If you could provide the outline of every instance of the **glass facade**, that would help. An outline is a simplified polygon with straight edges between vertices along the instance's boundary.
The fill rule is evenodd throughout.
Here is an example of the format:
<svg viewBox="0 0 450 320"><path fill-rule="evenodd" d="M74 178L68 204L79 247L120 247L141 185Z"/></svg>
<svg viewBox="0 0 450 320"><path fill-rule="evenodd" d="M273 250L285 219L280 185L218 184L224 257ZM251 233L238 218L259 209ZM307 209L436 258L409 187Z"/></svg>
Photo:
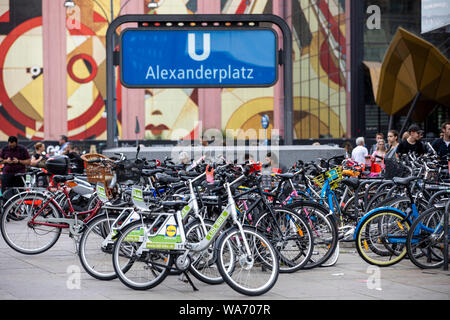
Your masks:
<svg viewBox="0 0 450 320"><path fill-rule="evenodd" d="M346 26L345 1L331 0L310 1L306 0L292 0L292 24L294 56L294 139L325 138L340 138L346 133L346 73L347 69Z"/></svg>
<svg viewBox="0 0 450 320"><path fill-rule="evenodd" d="M361 15L360 22L364 27L363 44L364 51L363 56L363 61L368 62L382 62L385 54L399 26L433 44L436 47L448 58L450 57L450 40L449 33L442 29L432 32L421 34L421 0L400 0L396 1L376 0L364 0L364 11ZM365 124L362 129L365 129L365 137L374 138L377 132L387 132L389 125L390 117L375 104L369 71L365 69L364 86ZM424 129L428 133L429 137L438 136L440 131L440 124L444 121L450 119L450 115L449 108L441 105L430 105L428 106L434 110L423 121L419 123ZM375 28L371 29L367 27L367 18L371 16L366 10L371 6L377 6L380 10L380 28ZM394 116L392 119L392 128L401 128L406 118L405 116Z"/></svg>

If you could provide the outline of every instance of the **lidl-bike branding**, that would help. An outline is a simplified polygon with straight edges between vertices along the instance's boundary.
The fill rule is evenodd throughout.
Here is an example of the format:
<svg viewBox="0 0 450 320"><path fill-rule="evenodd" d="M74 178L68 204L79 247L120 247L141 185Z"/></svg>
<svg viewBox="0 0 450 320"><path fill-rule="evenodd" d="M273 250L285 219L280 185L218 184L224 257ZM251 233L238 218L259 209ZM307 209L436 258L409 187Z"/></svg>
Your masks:
<svg viewBox="0 0 450 320"><path fill-rule="evenodd" d="M277 37L275 32L270 28L239 29L209 29L169 30L137 29L131 28L122 32L120 48L121 58L121 82L126 87L223 87L272 86L277 80Z"/></svg>
<svg viewBox="0 0 450 320"><path fill-rule="evenodd" d="M226 220L229 213L227 211L223 211L222 213L216 221L214 225L212 226L207 235L206 238L208 241L212 239L216 233L220 228L222 225Z"/></svg>

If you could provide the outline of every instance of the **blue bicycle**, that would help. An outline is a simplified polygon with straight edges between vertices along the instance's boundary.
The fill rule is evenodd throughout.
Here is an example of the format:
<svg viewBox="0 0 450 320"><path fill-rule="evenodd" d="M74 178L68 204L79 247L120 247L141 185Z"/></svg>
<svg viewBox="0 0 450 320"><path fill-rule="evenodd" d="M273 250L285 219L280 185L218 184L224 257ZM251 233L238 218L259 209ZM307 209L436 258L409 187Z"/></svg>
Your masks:
<svg viewBox="0 0 450 320"><path fill-rule="evenodd" d="M422 213L413 223L408 234L406 244L408 256L415 265L422 269L440 268L444 262L444 255L449 253L446 250L445 241L447 241L447 249L448 247L448 238L445 240L445 224L448 230L448 216L445 222L445 214L449 215L450 203L448 196L447 199L440 202L434 205L430 208ZM448 191L450 194L450 188Z"/></svg>
<svg viewBox="0 0 450 320"><path fill-rule="evenodd" d="M408 177L406 178L394 178L393 181L397 186L405 189L405 194L409 200L407 210L403 211L393 206L386 206L374 209L370 211L362 217L356 227L354 238L359 255L368 263L382 267L390 266L399 262L406 256L407 252L406 241L412 224L416 221L419 216L419 212L416 199L412 194L410 186L414 187L413 183L417 183L420 177ZM423 229L429 231L429 228L424 225L420 225L415 232L418 232Z"/></svg>

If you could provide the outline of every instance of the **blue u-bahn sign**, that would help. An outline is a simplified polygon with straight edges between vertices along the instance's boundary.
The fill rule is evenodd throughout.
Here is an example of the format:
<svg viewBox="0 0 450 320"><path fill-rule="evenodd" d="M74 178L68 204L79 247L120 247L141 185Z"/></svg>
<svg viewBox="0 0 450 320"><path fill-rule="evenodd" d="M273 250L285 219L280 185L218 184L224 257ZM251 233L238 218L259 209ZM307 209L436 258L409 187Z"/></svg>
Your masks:
<svg viewBox="0 0 450 320"><path fill-rule="evenodd" d="M121 33L120 48L120 79L122 84L127 87L144 88L191 87L265 87L273 85L277 80L277 67L278 63L277 48L277 36L273 29L267 28L241 29L204 29L162 30L135 28L127 29Z"/></svg>

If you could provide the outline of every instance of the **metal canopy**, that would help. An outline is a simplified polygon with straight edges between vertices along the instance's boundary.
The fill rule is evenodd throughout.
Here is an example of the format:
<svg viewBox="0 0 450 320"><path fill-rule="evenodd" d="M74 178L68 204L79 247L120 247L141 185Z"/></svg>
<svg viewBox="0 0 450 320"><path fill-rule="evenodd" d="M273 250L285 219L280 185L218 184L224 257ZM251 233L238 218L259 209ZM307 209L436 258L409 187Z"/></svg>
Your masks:
<svg viewBox="0 0 450 320"><path fill-rule="evenodd" d="M188 29L192 22L198 23L207 22L209 27L214 26L227 27L231 23L230 28L241 22L251 30L250 23L254 23L256 27L261 23L269 23L277 25L281 30L283 37L283 50L280 50L279 62L283 67L284 111L284 144L289 145L293 145L293 107L292 40L290 28L284 20L278 16L269 14L257 14L253 15L247 14L238 15L222 14L201 14L199 15L123 15L118 17L112 21L108 28L106 36L106 83L107 95L106 100L107 122L107 148L112 148L116 147L114 139L115 131L115 121L116 117L110 115L114 115L114 90L115 86L114 81L114 36L117 29L120 25L127 23L138 23L139 27L147 23L149 24L144 27L169 28L166 23L171 23L173 27L179 27L179 23L183 23L183 27Z"/></svg>

